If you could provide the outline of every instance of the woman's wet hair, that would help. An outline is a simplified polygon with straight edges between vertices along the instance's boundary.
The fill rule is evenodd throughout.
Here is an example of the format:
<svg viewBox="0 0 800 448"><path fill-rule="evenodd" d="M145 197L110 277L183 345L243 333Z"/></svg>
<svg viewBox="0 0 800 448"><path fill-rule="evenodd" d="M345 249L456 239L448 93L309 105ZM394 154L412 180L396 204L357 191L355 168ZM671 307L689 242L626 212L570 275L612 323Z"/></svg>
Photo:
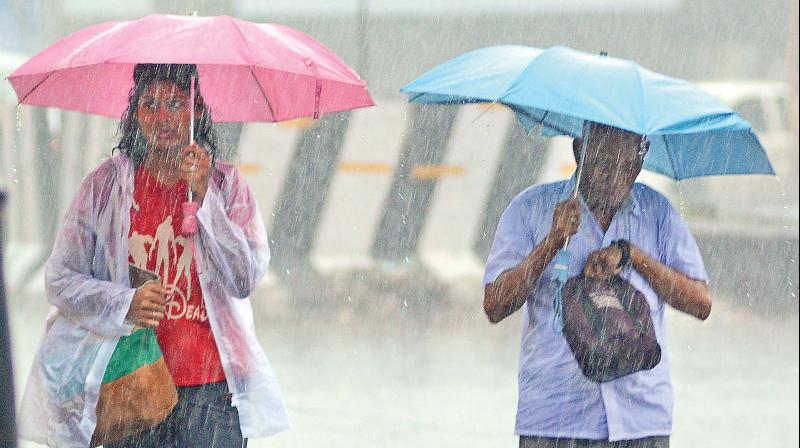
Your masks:
<svg viewBox="0 0 800 448"><path fill-rule="evenodd" d="M211 117L200 91L196 65L192 64L137 64L133 70L134 85L129 94L128 106L121 118L118 131L121 135L119 143L114 149L119 151L130 159L134 166L138 166L145 158L148 151L146 141L139 128L137 114L139 100L146 89L152 84L159 81L166 81L174 84L188 95L190 91L192 78L195 83L195 103L197 112L195 116L194 138L196 143L206 149L211 157L213 163L218 152L218 141L212 126Z"/></svg>

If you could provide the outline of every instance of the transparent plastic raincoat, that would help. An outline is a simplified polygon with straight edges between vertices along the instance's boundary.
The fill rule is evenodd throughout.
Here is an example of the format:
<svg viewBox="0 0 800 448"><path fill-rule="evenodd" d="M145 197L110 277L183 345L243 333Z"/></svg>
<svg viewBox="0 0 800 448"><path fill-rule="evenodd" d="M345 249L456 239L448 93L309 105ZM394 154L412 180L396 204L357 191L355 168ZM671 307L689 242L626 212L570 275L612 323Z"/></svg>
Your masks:
<svg viewBox="0 0 800 448"><path fill-rule="evenodd" d="M48 318L46 329L30 373L19 416L19 433L22 438L57 447L88 447L96 422L95 408L104 372L119 337L131 333L133 325L125 319L135 290L129 287L128 246L131 207L138 207L133 203L134 169L126 155L116 155L103 163L85 178L65 217L46 269L47 300L55 307ZM249 295L258 285L267 268L269 253L265 229L252 193L232 165L219 162L198 214L199 230L196 239L197 253L203 268L199 275L203 297L234 405L238 411L243 436L248 438L268 436L290 427L285 406L271 367L256 338Z"/></svg>

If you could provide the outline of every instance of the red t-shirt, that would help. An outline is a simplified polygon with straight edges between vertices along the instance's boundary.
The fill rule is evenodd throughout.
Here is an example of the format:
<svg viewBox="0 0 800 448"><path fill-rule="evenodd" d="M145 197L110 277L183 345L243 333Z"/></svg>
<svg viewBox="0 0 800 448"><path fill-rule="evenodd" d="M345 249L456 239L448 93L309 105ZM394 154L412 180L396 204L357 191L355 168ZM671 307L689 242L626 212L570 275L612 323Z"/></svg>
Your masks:
<svg viewBox="0 0 800 448"><path fill-rule="evenodd" d="M195 262L188 240L179 233L183 215L180 205L187 200L187 184L181 180L172 186L165 186L139 166L135 174L134 200L138 207L131 210L131 225L129 237L129 261L138 267L157 273L160 277L168 297L166 316L155 330L165 360L177 386L199 385L224 380L225 376L205 308Z"/></svg>

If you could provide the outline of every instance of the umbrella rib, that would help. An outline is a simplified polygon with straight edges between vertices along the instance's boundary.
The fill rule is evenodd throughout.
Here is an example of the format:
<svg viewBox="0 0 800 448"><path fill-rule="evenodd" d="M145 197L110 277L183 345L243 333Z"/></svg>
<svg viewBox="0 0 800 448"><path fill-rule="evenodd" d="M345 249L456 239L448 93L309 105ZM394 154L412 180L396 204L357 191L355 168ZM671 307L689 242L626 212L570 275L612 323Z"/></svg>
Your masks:
<svg viewBox="0 0 800 448"><path fill-rule="evenodd" d="M231 27L236 30L237 34L240 38L244 47L248 50L248 61L251 66L256 64L252 59L252 50L243 33L235 19L231 19L228 23L230 23Z"/></svg>
<svg viewBox="0 0 800 448"><path fill-rule="evenodd" d="M547 116L549 112L549 110L545 109L541 119L540 124L541 126L545 126L545 121Z"/></svg>
<svg viewBox="0 0 800 448"><path fill-rule="evenodd" d="M44 79L38 83L31 89L25 94L25 96L18 101L18 104L22 104L28 97L46 81L51 77L54 72L55 71L50 71Z"/></svg>
<svg viewBox="0 0 800 448"><path fill-rule="evenodd" d="M475 123L477 120L488 112L494 107L496 106L497 102L498 101L495 101L491 102L489 107L488 107L476 117L471 121L471 123Z"/></svg>
<svg viewBox="0 0 800 448"><path fill-rule="evenodd" d="M277 117L269 100L265 90L254 72L255 63L252 59L252 51L248 42L235 20L230 21L231 26L235 29L243 44L247 49L250 57L248 58L250 63L249 69L249 73L256 83L268 108L273 120L277 121Z"/></svg>
<svg viewBox="0 0 800 448"><path fill-rule="evenodd" d="M424 92L420 92L418 93L414 93L410 94L410 97L409 102L413 102L417 99L421 97L425 94Z"/></svg>
<svg viewBox="0 0 800 448"><path fill-rule="evenodd" d="M544 112L540 121L539 122L542 127L547 126L558 131L562 133L568 137L573 137L569 130L563 127L558 125L557 122L547 125L545 123L546 118L550 111L551 110L544 109ZM581 119L584 123L590 120ZM583 133L581 133L581 138L583 138Z"/></svg>
<svg viewBox="0 0 800 448"><path fill-rule="evenodd" d="M665 148L671 164L673 170L674 178L678 180L680 180L678 172L670 149L669 144L666 138L666 134L662 134L661 136L663 141L664 141Z"/></svg>
<svg viewBox="0 0 800 448"><path fill-rule="evenodd" d="M546 125L545 122L547 115L551 112L545 108L541 119L538 119L529 114L522 109L518 109L512 108L517 114L521 113L532 117L535 122L539 123L542 127L546 126L555 130L559 132L568 137L573 137L569 130L559 125L555 122ZM589 121L587 120L581 120L584 121Z"/></svg>
<svg viewBox="0 0 800 448"><path fill-rule="evenodd" d="M277 117L274 111L266 93L263 87L253 70L253 66L249 67L249 72L256 83L260 91L269 110L273 120L278 121Z"/></svg>

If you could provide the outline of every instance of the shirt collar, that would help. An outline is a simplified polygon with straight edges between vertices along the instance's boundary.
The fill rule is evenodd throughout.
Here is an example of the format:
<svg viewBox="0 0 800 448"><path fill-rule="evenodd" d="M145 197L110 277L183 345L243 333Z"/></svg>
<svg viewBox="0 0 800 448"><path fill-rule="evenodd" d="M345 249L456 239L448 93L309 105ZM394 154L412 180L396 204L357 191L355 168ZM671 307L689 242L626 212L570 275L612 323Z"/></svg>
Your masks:
<svg viewBox="0 0 800 448"><path fill-rule="evenodd" d="M631 213L637 216L641 215L641 207L634 193L635 183L618 211L624 213ZM573 174L570 178L563 183L561 193L559 198L559 202L569 199L576 183L576 174ZM584 200L579 190L578 196L583 206L587 207Z"/></svg>

